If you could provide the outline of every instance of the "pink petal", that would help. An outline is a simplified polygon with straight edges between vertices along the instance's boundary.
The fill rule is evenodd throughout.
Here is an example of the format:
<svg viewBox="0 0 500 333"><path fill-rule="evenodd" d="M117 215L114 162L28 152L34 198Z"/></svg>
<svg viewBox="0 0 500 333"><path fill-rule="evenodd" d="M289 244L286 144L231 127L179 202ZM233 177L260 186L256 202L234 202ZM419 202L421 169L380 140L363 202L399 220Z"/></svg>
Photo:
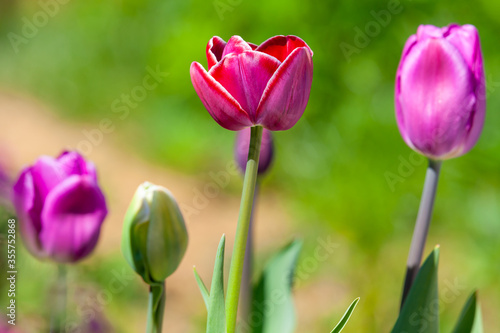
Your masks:
<svg viewBox="0 0 500 333"><path fill-rule="evenodd" d="M250 46L252 50L256 50L258 46L258 45L253 43L247 42L249 46Z"/></svg>
<svg viewBox="0 0 500 333"><path fill-rule="evenodd" d="M448 28L447 27L443 28L441 28L431 25L420 25L417 30L417 36L418 42L421 42L429 38L441 38Z"/></svg>
<svg viewBox="0 0 500 333"><path fill-rule="evenodd" d="M257 110L257 124L261 124L266 128L270 130L285 130L291 128L299 120L303 113L308 102L312 82L313 70L312 55L308 48L304 47L295 49L289 56L280 66L269 81Z"/></svg>
<svg viewBox="0 0 500 333"><path fill-rule="evenodd" d="M191 79L195 90L209 113L219 125L230 130L238 130L252 125L249 115L245 112L237 101L229 94L227 90L210 75L205 70L199 63L193 61L190 70Z"/></svg>
<svg viewBox="0 0 500 333"><path fill-rule="evenodd" d="M446 35L446 39L458 49L471 69L474 70L476 64L476 60L479 52L480 52L479 37L478 33L475 27L471 25L465 25L463 26L451 25Z"/></svg>
<svg viewBox="0 0 500 333"><path fill-rule="evenodd" d="M469 120L468 127L470 132L466 139L464 149L464 153L469 151L476 143L482 131L484 123L486 108L486 95L485 78L482 53L480 43L479 35L476 28L471 25L458 26L452 25L446 38L459 50L467 63L473 74L475 79L475 87L476 104L475 109Z"/></svg>
<svg viewBox="0 0 500 333"><path fill-rule="evenodd" d="M210 40L207 45L206 49L206 53L208 65L208 69L209 69L222 59L222 54L223 54L226 43L223 39L217 36L213 36Z"/></svg>
<svg viewBox="0 0 500 333"><path fill-rule="evenodd" d="M239 36L232 36L227 43L224 49L222 56L223 57L231 53L238 54L248 51L252 51L252 47L245 41Z"/></svg>
<svg viewBox="0 0 500 333"><path fill-rule="evenodd" d="M22 172L19 178L13 187L12 199L19 221L20 231L25 245L30 252L37 257L43 256L42 250L38 239L41 228L40 215L42 207L43 206L35 207L35 193L33 181L30 168L26 168Z"/></svg>
<svg viewBox="0 0 500 333"><path fill-rule="evenodd" d="M280 65L280 62L273 57L263 53L254 51L249 51L243 53L230 55L226 57L209 71L210 75L225 88L230 95L235 99L248 114L254 123L256 111L265 88L273 74Z"/></svg>
<svg viewBox="0 0 500 333"><path fill-rule="evenodd" d="M42 212L42 230L40 234L40 241L46 253L55 261L65 263L78 261L88 255L94 248L98 239L102 223L107 214L107 210L104 196L98 186L90 176L81 176L73 175L60 184L49 193Z"/></svg>
<svg viewBox="0 0 500 333"><path fill-rule="evenodd" d="M56 159L49 156L42 156L36 161L32 168L32 174L35 186L37 198L39 196L41 201L44 201L48 193L63 180L69 176L74 174L81 175L90 175L96 180L97 178L95 168L93 164L85 161L81 155L75 152L64 152Z"/></svg>
<svg viewBox="0 0 500 333"><path fill-rule="evenodd" d="M97 179L95 167L93 163L85 161L85 160L78 152L64 151L57 159L61 169L65 172L66 176L75 175L90 175L96 182Z"/></svg>
<svg viewBox="0 0 500 333"><path fill-rule="evenodd" d="M417 35L413 35L408 38L405 44L397 71L396 79L395 94L395 102L396 118L398 122L403 118L401 106L399 100L401 89L401 70L406 58L408 54L417 42ZM410 140L407 137L407 135L404 124L398 124L402 136L406 143Z"/></svg>
<svg viewBox="0 0 500 333"><path fill-rule="evenodd" d="M306 47L310 52L312 56L313 54L312 50L309 47L303 40L296 36L274 36L261 44L256 50L270 55L274 57L280 61L280 62L284 62L287 57L297 48Z"/></svg>
<svg viewBox="0 0 500 333"><path fill-rule="evenodd" d="M57 185L67 177L66 170L61 165L58 160L52 157L48 156L41 156L35 163L32 167L31 170L34 183L34 186L42 201L44 201L49 192Z"/></svg>
<svg viewBox="0 0 500 333"><path fill-rule="evenodd" d="M396 114L401 131L406 133L405 139L408 144L428 156L439 159L451 155L461 154L463 149L462 143L468 131L464 130L474 109L475 100L474 93L474 82L469 69L461 54L452 44L441 38L428 38L413 47L404 60L400 72L400 91L398 103L403 111Z"/></svg>

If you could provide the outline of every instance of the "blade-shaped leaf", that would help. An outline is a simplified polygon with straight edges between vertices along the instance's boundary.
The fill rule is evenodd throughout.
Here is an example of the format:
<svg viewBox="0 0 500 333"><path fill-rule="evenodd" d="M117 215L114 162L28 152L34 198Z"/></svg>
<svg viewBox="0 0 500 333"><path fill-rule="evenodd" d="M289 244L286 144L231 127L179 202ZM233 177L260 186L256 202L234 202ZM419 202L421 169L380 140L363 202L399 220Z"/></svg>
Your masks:
<svg viewBox="0 0 500 333"><path fill-rule="evenodd" d="M464 307L461 313L460 318L453 332L454 333L483 333L482 316L480 307L477 301L477 292L474 292L469 298Z"/></svg>
<svg viewBox="0 0 500 333"><path fill-rule="evenodd" d="M225 305L224 294L224 261L225 239L225 235L223 235L220 241L217 252L214 268L208 305L207 328L207 333L226 333Z"/></svg>
<svg viewBox="0 0 500 333"><path fill-rule="evenodd" d="M209 292L206 286L201 278L198 273L195 266L193 269L196 281L198 285L204 301L205 305L208 311L209 303Z"/></svg>
<svg viewBox="0 0 500 333"><path fill-rule="evenodd" d="M414 283L411 288L399 316L391 333L439 333L439 309L438 286L437 278L439 255L439 247L436 247L424 262L419 271Z"/></svg>
<svg viewBox="0 0 500 333"><path fill-rule="evenodd" d="M252 305L252 310L247 320L242 322L243 329L248 332L259 333L293 333L295 326L295 312L291 290L297 261L302 247L302 241L293 241L273 256L266 266L258 283L254 288L254 299Z"/></svg>
<svg viewBox="0 0 500 333"><path fill-rule="evenodd" d="M332 331L331 333L340 333L343 329L349 320L354 310L360 299L358 296L351 304L339 322Z"/></svg>

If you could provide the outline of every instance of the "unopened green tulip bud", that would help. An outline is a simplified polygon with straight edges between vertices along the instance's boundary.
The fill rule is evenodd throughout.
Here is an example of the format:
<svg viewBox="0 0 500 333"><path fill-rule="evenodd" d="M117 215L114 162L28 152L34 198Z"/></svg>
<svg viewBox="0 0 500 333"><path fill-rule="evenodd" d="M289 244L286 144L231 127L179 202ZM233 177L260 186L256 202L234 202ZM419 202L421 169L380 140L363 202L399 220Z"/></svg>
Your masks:
<svg viewBox="0 0 500 333"><path fill-rule="evenodd" d="M177 269L186 251L188 240L188 236L183 217L173 196L166 188L146 182L139 186L125 215L122 239L122 251L130 266L149 284L161 283Z"/></svg>

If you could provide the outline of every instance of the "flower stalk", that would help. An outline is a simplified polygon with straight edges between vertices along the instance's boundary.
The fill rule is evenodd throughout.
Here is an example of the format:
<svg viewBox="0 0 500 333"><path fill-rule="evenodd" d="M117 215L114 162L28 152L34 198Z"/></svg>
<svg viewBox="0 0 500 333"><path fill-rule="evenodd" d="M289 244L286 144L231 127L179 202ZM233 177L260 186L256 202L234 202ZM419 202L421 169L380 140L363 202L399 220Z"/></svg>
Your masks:
<svg viewBox="0 0 500 333"><path fill-rule="evenodd" d="M436 193L441 165L443 161L438 161L429 159L429 164L426 175L422 196L416 222L411 244L407 264L407 268L401 303L401 309L419 270L430 225Z"/></svg>
<svg viewBox="0 0 500 333"><path fill-rule="evenodd" d="M146 333L162 333L163 318L165 306L166 299L165 286L165 281L161 284L154 284L150 285L149 300L147 319L147 324Z"/></svg>
<svg viewBox="0 0 500 333"><path fill-rule="evenodd" d="M56 292L54 311L52 315L50 333L65 333L66 310L67 298L67 275L66 266L63 264L58 264L58 272L56 284L55 288Z"/></svg>
<svg viewBox="0 0 500 333"><path fill-rule="evenodd" d="M263 128L260 126L251 127L251 134L248 157L244 179L240 209L232 258L228 286L226 302L226 311L227 333L235 333L236 326L238 307L244 263L248 235L253 206L255 190L257 179L261 140Z"/></svg>
<svg viewBox="0 0 500 333"><path fill-rule="evenodd" d="M258 177L254 193L254 198L253 209L251 215L247 240L243 271L239 304L240 308L240 318L243 320L248 320L251 312L253 295L253 286L252 282L253 272L254 245L255 221L255 206L258 200L259 184L259 179Z"/></svg>

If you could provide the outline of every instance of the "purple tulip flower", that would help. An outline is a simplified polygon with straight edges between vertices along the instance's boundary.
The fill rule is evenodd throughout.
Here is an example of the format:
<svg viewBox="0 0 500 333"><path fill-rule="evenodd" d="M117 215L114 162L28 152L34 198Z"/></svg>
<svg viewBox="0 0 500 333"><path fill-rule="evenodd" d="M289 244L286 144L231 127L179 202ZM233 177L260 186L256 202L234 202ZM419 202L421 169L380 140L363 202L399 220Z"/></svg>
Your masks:
<svg viewBox="0 0 500 333"><path fill-rule="evenodd" d="M214 37L209 41L206 51L208 63L208 72L197 62L192 63L190 71L192 83L196 91L209 113L219 125L230 130L238 130L256 125L260 125L272 131L286 130L295 125L302 115L308 102L312 82L313 68L312 58L313 53L307 44L301 39L295 36L276 36L269 39L259 46L245 42L240 36L232 36L227 43L219 37Z"/></svg>
<svg viewBox="0 0 500 333"><path fill-rule="evenodd" d="M461 26L453 24L443 28L427 25L420 26L416 35L412 35L405 45L397 73L395 92L396 117L401 134L406 143L413 149L432 159L442 160L460 156L468 152L476 143L480 135L484 122L486 105L485 100L485 82L482 56L478 32L474 26L470 25Z"/></svg>
<svg viewBox="0 0 500 333"><path fill-rule="evenodd" d="M56 159L46 156L40 157L35 164L24 169L13 188L13 202L18 215L21 235L28 250L38 258L49 258L60 263L73 263L89 255L96 245L103 221L107 214L105 198L98 185L95 167L92 163L85 161L82 156L75 152L64 152Z"/></svg>
<svg viewBox="0 0 500 333"><path fill-rule="evenodd" d="M263 129L260 153L258 171L259 175L263 174L267 171L271 164L273 160L274 154L274 147L272 135L271 131ZM244 174L245 173L248 156L250 140L251 128L245 128L237 133L236 139L235 150L235 159L239 167Z"/></svg>

